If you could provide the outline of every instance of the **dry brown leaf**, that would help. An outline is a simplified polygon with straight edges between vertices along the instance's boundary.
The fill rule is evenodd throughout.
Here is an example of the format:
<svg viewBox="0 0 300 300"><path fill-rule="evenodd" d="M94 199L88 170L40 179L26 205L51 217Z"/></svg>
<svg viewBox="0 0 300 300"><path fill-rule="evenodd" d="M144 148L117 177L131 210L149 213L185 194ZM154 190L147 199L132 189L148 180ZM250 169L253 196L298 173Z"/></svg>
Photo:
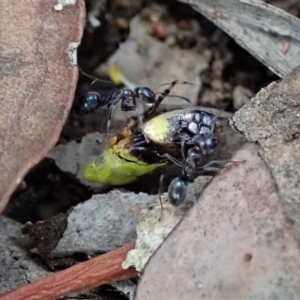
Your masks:
<svg viewBox="0 0 300 300"><path fill-rule="evenodd" d="M300 63L299 49L300 41L299 37L300 27L300 20L296 17L272 5L260 0L180 0L190 5L197 11L201 13L233 38L239 45L245 49L265 65L276 74L281 77L285 76L297 67Z"/></svg>
<svg viewBox="0 0 300 300"><path fill-rule="evenodd" d="M237 165L220 173L204 191L200 199L199 204L207 235L203 235L203 227L196 210L192 209L187 216L172 233L146 266L142 279L138 287L136 299L277 299L286 299L297 298L300 292L300 278L299 274L300 260L298 243L294 240L291 226L284 222L281 205L277 191L276 185L267 167L258 154L259 147L248 143L233 159L241 162Z"/></svg>
<svg viewBox="0 0 300 300"><path fill-rule="evenodd" d="M66 6L60 11L55 10L56 1L13 1L3 0L0 6L2 12L0 22L1 38L0 36L1 52L0 57L1 79L0 87L1 93L0 128L1 140L1 149L0 166L1 170L0 181L0 212L3 210L10 196L30 168L42 159L57 140L72 103L78 72L76 64L76 49L81 39L85 17L84 0L79 0L73 5Z"/></svg>

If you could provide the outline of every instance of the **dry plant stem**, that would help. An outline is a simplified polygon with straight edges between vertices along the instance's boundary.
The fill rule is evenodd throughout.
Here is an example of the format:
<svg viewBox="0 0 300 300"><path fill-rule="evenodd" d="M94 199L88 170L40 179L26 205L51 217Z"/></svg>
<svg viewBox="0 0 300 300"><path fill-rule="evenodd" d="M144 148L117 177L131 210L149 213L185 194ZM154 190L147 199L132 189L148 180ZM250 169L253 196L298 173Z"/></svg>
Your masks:
<svg viewBox="0 0 300 300"><path fill-rule="evenodd" d="M71 267L63 271L58 272L48 277L19 288L15 289L0 296L0 300L50 300L74 292L85 290L96 287L100 285L134 277L138 275L138 272L133 268L123 270L121 264L125 259L129 250L133 249L136 243L132 242L118 249Z"/></svg>

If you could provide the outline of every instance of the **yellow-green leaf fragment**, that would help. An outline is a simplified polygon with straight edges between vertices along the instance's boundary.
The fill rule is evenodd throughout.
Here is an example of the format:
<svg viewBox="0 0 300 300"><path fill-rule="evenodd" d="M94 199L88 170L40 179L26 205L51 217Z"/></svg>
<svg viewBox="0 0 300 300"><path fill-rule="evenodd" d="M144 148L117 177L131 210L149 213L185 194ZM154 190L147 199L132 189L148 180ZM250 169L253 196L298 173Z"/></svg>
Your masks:
<svg viewBox="0 0 300 300"><path fill-rule="evenodd" d="M123 139L116 144L110 147L102 154L95 159L90 162L85 169L83 176L85 180L89 181L98 182L109 185L124 185L135 181L141 176L147 174L156 169L166 164L166 162L160 162L152 164L145 162L137 157L126 147L127 139Z"/></svg>

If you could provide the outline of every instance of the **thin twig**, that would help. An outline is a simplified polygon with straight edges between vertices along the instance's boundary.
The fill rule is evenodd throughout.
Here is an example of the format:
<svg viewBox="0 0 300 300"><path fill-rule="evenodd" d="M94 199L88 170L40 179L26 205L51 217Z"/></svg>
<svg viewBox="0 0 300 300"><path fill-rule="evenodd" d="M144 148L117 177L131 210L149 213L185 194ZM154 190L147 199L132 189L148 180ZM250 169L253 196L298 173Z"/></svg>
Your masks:
<svg viewBox="0 0 300 300"><path fill-rule="evenodd" d="M94 258L88 261L81 263L42 279L19 288L17 288L0 296L0 300L51 300L70 293L82 291L102 285L130 278L135 277L139 274L133 267L125 270L121 266L127 255L128 251L135 247L135 243L133 242L122 247L110 252Z"/></svg>

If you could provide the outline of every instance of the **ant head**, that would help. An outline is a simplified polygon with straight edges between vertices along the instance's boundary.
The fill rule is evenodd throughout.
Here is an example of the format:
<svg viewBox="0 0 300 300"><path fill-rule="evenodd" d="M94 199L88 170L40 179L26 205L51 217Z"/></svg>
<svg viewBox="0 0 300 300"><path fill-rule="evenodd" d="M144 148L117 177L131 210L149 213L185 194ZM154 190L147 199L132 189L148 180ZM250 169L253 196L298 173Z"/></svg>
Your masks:
<svg viewBox="0 0 300 300"><path fill-rule="evenodd" d="M97 92L91 91L92 92L88 92L81 100L81 109L82 111L87 113L92 112L98 109L102 104L104 100L101 97Z"/></svg>
<svg viewBox="0 0 300 300"><path fill-rule="evenodd" d="M173 180L170 184L168 190L168 197L169 201L172 205L177 206L181 205L185 199L187 194L188 184L188 183L185 177L178 177L174 179Z"/></svg>
<svg viewBox="0 0 300 300"><path fill-rule="evenodd" d="M207 154L213 152L216 147L218 143L217 139L214 137L212 133L204 133L202 134L201 134L194 136L193 141L201 150L202 154Z"/></svg>
<svg viewBox="0 0 300 300"><path fill-rule="evenodd" d="M155 101L155 95L153 91L149 88L145 87L139 87L135 89L137 96L141 101L142 101L148 104L153 104Z"/></svg>

